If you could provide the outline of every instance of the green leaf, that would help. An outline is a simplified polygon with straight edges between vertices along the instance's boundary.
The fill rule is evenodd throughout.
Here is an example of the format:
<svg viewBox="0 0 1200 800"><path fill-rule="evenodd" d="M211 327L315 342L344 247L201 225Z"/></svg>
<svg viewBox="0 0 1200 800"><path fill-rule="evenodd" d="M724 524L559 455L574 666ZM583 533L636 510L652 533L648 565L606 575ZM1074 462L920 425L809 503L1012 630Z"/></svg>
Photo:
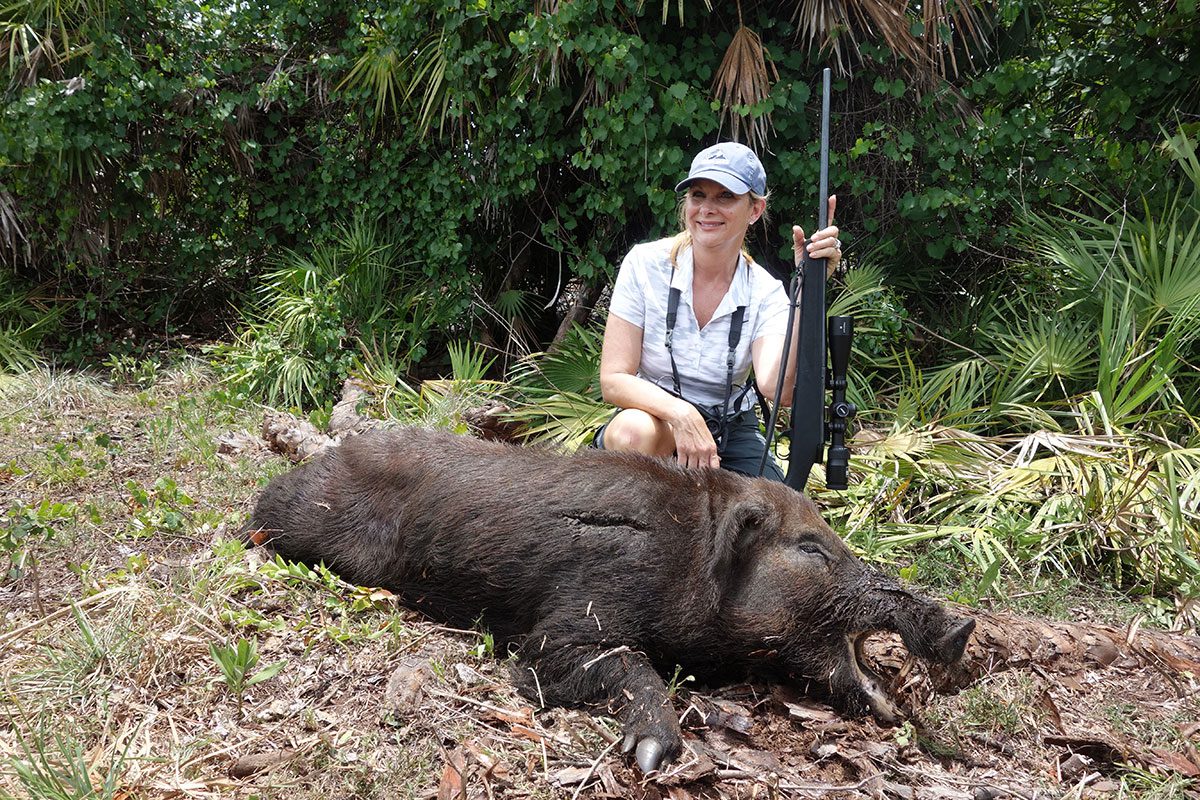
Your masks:
<svg viewBox="0 0 1200 800"><path fill-rule="evenodd" d="M996 558L992 561L984 572L976 589L975 594L977 598L981 598L987 595L999 575L1000 570L1005 558L1001 556Z"/></svg>
<svg viewBox="0 0 1200 800"><path fill-rule="evenodd" d="M248 688L273 677L279 673L286 665L286 660L282 660L265 667L247 680L245 685Z"/></svg>

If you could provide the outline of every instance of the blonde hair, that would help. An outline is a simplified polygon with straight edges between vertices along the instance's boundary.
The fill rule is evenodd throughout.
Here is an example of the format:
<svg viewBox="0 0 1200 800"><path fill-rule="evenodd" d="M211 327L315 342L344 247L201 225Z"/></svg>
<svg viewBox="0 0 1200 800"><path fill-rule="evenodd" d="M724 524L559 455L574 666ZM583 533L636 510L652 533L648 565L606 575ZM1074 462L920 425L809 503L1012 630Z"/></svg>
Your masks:
<svg viewBox="0 0 1200 800"><path fill-rule="evenodd" d="M691 235L686 226L686 213L685 209L686 193L678 202L677 210L681 231L675 235L669 254L669 258L672 268L676 268L678 255L687 247L691 246ZM768 199L770 192L760 196L752 191L748 193L751 204L761 199L765 203ZM755 263L747 249L743 247L741 253L749 265ZM765 205L761 219L766 221L767 215Z"/></svg>

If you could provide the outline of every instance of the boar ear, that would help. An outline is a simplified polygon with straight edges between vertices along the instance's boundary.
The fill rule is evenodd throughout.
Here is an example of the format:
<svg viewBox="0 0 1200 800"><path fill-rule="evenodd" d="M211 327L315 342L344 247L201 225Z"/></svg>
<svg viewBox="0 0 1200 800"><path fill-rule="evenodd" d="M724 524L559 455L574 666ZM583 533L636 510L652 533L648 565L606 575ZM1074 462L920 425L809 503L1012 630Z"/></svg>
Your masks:
<svg viewBox="0 0 1200 800"><path fill-rule="evenodd" d="M741 499L729 506L718 520L710 561L711 578L718 585L726 585L734 579L733 573L739 560L753 542L767 532L771 525L772 515L769 506L760 499L751 497Z"/></svg>

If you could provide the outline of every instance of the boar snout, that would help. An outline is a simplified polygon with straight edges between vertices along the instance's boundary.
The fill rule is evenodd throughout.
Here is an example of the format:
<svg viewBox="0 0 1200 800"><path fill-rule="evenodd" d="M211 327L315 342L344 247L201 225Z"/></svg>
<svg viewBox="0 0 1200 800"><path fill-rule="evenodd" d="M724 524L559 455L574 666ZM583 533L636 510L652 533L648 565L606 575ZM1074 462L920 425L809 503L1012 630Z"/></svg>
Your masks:
<svg viewBox="0 0 1200 800"><path fill-rule="evenodd" d="M937 643L935 660L943 664L951 664L959 660L965 651L966 646L976 626L976 620L964 617L951 620L947 630Z"/></svg>
<svg viewBox="0 0 1200 800"><path fill-rule="evenodd" d="M960 659L976 626L973 619L952 614L941 603L909 591L897 581L878 572L870 571L861 582L862 597L858 619L858 630L886 630L898 633L910 653L926 661L943 664L950 664Z"/></svg>
<svg viewBox="0 0 1200 800"><path fill-rule="evenodd" d="M975 621L969 618L953 616L938 604L922 599L921 603L911 608L911 614L906 615L891 629L899 633L906 647L912 654L930 662L942 664L952 664L961 658L971 635L975 629Z"/></svg>

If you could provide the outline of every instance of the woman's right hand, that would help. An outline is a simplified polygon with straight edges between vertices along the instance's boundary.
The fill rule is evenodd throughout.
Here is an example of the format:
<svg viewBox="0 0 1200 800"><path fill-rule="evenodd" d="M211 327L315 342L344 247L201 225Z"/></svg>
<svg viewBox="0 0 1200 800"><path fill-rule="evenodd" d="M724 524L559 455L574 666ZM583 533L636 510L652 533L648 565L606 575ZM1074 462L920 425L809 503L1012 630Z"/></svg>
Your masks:
<svg viewBox="0 0 1200 800"><path fill-rule="evenodd" d="M686 468L693 469L708 467L716 468L720 466L720 459L717 452L717 446L701 414L693 405L680 399L675 412L668 421L674 437L677 461Z"/></svg>

